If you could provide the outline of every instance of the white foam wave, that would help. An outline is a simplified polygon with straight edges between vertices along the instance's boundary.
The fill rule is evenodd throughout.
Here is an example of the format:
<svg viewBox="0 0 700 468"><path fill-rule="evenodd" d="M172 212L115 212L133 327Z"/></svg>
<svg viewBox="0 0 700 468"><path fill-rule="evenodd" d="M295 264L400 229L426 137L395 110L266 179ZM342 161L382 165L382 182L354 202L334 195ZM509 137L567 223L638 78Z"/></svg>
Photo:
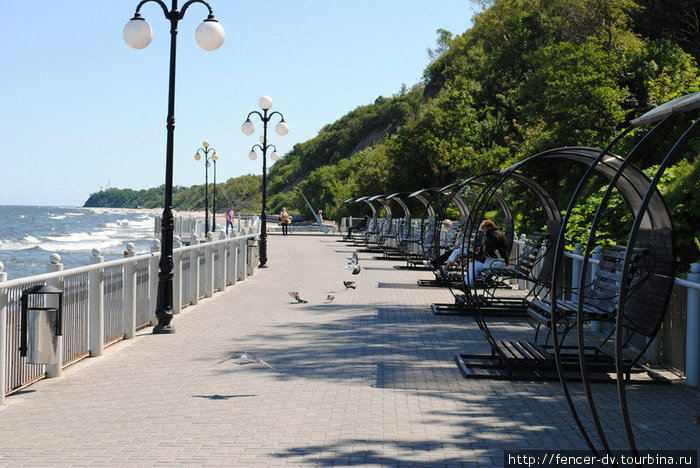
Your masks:
<svg viewBox="0 0 700 468"><path fill-rule="evenodd" d="M48 252L52 252L62 253L84 251L89 251L94 248L98 248L102 250L107 249L111 247L123 245L123 241L116 239L104 239L106 240L95 241L88 243L83 242L77 243L48 242L44 242L36 246L37 249Z"/></svg>
<svg viewBox="0 0 700 468"><path fill-rule="evenodd" d="M66 219L66 215L57 215L53 216L49 216L49 219L58 220Z"/></svg>

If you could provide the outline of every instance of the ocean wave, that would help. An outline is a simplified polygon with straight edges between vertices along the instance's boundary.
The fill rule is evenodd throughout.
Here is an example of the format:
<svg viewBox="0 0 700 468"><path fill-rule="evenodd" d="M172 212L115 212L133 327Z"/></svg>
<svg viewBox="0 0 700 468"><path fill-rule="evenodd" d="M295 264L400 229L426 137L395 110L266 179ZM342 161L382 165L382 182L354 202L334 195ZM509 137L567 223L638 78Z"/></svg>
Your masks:
<svg viewBox="0 0 700 468"><path fill-rule="evenodd" d="M66 219L66 215L54 215L52 216L48 216L49 219L57 220L61 220Z"/></svg>
<svg viewBox="0 0 700 468"><path fill-rule="evenodd" d="M86 243L71 243L49 242L45 242L31 248L33 249L49 252L65 253L68 252L90 251L94 248L105 249L112 247L124 245L122 240L113 239L109 240L102 240L98 242Z"/></svg>

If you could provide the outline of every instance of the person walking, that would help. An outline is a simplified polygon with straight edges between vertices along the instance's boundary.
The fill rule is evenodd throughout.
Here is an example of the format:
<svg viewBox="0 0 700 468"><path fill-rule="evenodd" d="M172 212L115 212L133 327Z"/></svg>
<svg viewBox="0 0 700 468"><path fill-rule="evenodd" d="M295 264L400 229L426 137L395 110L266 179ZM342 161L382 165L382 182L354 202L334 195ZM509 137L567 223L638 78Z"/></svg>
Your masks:
<svg viewBox="0 0 700 468"><path fill-rule="evenodd" d="M229 230L229 226L233 231L234 211L232 205L228 205L228 208L226 212L226 233L228 236Z"/></svg>
<svg viewBox="0 0 700 468"><path fill-rule="evenodd" d="M284 236L288 235L288 226L291 222L291 219L285 208L284 206L280 214L280 222L282 226L282 233Z"/></svg>

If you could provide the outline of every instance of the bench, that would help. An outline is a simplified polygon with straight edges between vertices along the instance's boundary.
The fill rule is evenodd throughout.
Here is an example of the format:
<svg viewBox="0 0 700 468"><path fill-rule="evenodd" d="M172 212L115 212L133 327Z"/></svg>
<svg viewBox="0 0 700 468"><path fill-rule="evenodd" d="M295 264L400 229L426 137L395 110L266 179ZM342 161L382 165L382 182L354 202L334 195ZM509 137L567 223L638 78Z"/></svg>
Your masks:
<svg viewBox="0 0 700 468"><path fill-rule="evenodd" d="M524 245L514 266L510 267L484 269L477 278L477 288L482 290L483 294L460 294L453 292L455 299L454 304L435 303L430 306L434 314L441 315L472 315L475 311L475 307L479 306L481 311L490 315L517 316L525 315L530 298L540 293L540 280L534 274L535 267L543 262L546 250L547 236L542 233L534 233L527 236ZM536 285L525 298L502 297L496 294L496 290L505 288L507 279L516 279L530 281ZM439 273L450 289L459 290L463 287L463 280L460 268L458 275L452 272Z"/></svg>

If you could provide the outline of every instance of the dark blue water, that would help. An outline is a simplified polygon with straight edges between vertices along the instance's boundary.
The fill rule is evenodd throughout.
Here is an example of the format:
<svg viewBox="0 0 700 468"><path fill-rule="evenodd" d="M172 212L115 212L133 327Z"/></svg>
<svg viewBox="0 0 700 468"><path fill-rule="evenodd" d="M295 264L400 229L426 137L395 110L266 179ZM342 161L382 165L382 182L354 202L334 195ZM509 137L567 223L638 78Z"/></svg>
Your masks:
<svg viewBox="0 0 700 468"><path fill-rule="evenodd" d="M106 260L122 258L127 243L132 242L136 247L137 252L149 251L154 231L154 213L136 210L103 208L51 207L28 206L0 206L0 260L4 265L4 271L8 273L8 280L44 273L52 253L59 253L65 269L88 265L92 248L99 248Z"/></svg>

